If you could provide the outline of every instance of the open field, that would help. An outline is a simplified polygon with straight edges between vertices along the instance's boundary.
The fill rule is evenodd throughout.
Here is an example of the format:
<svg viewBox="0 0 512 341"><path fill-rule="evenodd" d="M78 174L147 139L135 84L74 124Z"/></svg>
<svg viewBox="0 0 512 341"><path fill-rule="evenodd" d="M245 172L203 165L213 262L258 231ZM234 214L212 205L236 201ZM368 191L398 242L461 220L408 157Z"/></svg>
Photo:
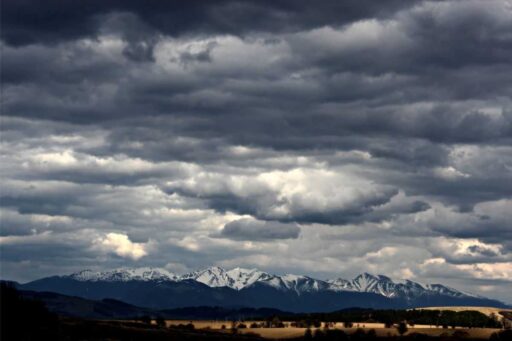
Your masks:
<svg viewBox="0 0 512 341"><path fill-rule="evenodd" d="M474 307L460 306L456 306L452 307L448 306L449 307L431 307L419 308L417 309L428 310L449 310L458 312L463 311L478 311L488 316L489 316L493 313L502 317L502 315L498 313L501 311L507 311L512 313L512 309L499 308L491 307Z"/></svg>
<svg viewBox="0 0 512 341"><path fill-rule="evenodd" d="M425 334L432 336L451 335L457 331L463 331L467 332L469 337L480 339L489 339L492 333L499 331L499 329L483 328L465 329L467 328L458 328L455 330L451 329L433 328L409 328L409 331L405 334L418 333ZM252 329L248 328L239 330L240 333L254 333L259 335L262 337L272 339L283 339L303 336L305 332L306 328L260 328ZM369 329L374 329L378 337L393 336L399 335L398 334L395 328L370 328L368 327L363 329L367 332ZM358 328L338 328L349 334L355 332ZM314 329L312 329L312 330L314 334Z"/></svg>
<svg viewBox="0 0 512 341"><path fill-rule="evenodd" d="M492 333L499 331L499 329L487 328L471 328L473 329L463 328L448 329L444 328L426 325L416 325L413 327L409 327L409 331L405 334L418 333L426 334L432 336L451 335L456 332L467 332L469 337L480 339L488 339ZM304 335L306 328L287 327L283 328L242 328L238 329L238 333L246 334L247 333L253 333L269 339L283 339L299 337ZM359 328L363 329L367 331L371 329L375 330L378 336L394 336L398 335L396 328L385 328L384 323L354 323L353 328L344 328L342 323L336 323L332 328L340 329L349 334L354 332ZM194 321L172 320L166 320L166 326L191 323L198 329L209 328L213 330L221 330L223 324L226 327L225 332L230 333L231 321ZM252 322L262 322L260 321L245 321L244 323L249 327ZM288 327L291 322L284 322ZM313 333L316 328L312 328Z"/></svg>

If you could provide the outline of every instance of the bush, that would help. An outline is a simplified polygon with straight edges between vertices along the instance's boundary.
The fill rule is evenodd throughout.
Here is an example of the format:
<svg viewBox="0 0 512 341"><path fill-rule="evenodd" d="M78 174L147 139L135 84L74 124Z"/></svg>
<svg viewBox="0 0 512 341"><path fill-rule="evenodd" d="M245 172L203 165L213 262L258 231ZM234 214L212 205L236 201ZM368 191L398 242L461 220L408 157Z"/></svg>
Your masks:
<svg viewBox="0 0 512 341"><path fill-rule="evenodd" d="M327 340L336 340L338 341L349 340L349 338L347 334L343 331L338 329L330 329L324 331Z"/></svg>
<svg viewBox="0 0 512 341"><path fill-rule="evenodd" d="M314 339L321 340L319 339L324 339L325 337L325 335L323 331L319 329L316 329L314 335Z"/></svg>
<svg viewBox="0 0 512 341"><path fill-rule="evenodd" d="M187 323L189 324L182 324L174 325L170 325L169 328L173 329L190 330L195 330L195 326L191 323Z"/></svg>
<svg viewBox="0 0 512 341"><path fill-rule="evenodd" d="M430 338L427 334L419 333L412 333L407 335L408 339L415 340L423 341L424 340L431 340L431 336Z"/></svg>
<svg viewBox="0 0 512 341"><path fill-rule="evenodd" d="M247 328L246 324L242 323L238 324L237 328L242 329L246 329Z"/></svg>
<svg viewBox="0 0 512 341"><path fill-rule="evenodd" d="M347 321L343 322L344 329L345 328L351 328L353 327L353 323L348 321Z"/></svg>
<svg viewBox="0 0 512 341"><path fill-rule="evenodd" d="M456 339L460 339L469 337L469 333L465 331L461 330L456 330L452 335L452 337Z"/></svg>
<svg viewBox="0 0 512 341"><path fill-rule="evenodd" d="M293 322L291 323L291 327L304 328L309 328L311 325L310 321L301 320L299 321Z"/></svg>
<svg viewBox="0 0 512 341"><path fill-rule="evenodd" d="M309 328L308 327L305 331L304 338L306 340L311 340L313 338L311 329Z"/></svg>
<svg viewBox="0 0 512 341"><path fill-rule="evenodd" d="M366 335L363 329L359 328L351 335L351 339L356 340L364 340L366 339Z"/></svg>
<svg viewBox="0 0 512 341"><path fill-rule="evenodd" d="M374 329L370 329L367 333L367 339L376 339L377 337L376 331Z"/></svg>
<svg viewBox="0 0 512 341"><path fill-rule="evenodd" d="M405 334L408 330L407 323L405 322L400 322L396 327L398 332L401 336Z"/></svg>
<svg viewBox="0 0 512 341"><path fill-rule="evenodd" d="M250 328L259 328L260 326L258 323L254 322L250 324Z"/></svg>
<svg viewBox="0 0 512 341"><path fill-rule="evenodd" d="M512 340L512 330L505 330L495 333L492 334L489 340L494 341L499 341Z"/></svg>

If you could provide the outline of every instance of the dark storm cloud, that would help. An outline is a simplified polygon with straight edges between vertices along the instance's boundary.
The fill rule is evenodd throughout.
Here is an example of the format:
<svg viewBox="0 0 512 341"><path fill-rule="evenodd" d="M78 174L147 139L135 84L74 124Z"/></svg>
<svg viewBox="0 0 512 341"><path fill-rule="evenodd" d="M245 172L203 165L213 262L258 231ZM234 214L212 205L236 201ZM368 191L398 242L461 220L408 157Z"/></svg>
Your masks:
<svg viewBox="0 0 512 341"><path fill-rule="evenodd" d="M295 224L286 224L275 222L268 222L251 219L240 219L229 223L224 226L220 234L221 237L237 240L266 240L298 238L301 229Z"/></svg>
<svg viewBox="0 0 512 341"><path fill-rule="evenodd" d="M493 257L497 256L498 254L496 251L476 245L475 245L468 248L472 253L476 253L482 255L482 256Z"/></svg>
<svg viewBox="0 0 512 341"><path fill-rule="evenodd" d="M444 275L477 291L487 277L502 298L512 275L506 266L511 263L512 123L512 4L508 1L248 1L51 1L7 0L2 2L2 104L0 173L2 177L0 241L8 273L25 278L35 267L45 274L73 268L73 262L94 267L144 264L179 269L202 267L208 262L224 265L257 266L270 270L328 274L334 268L353 273L355 266L426 278ZM287 264L274 262L276 252ZM55 258L40 257L48 249ZM122 243L129 252L117 250ZM402 264L398 273L392 264Z"/></svg>
<svg viewBox="0 0 512 341"><path fill-rule="evenodd" d="M138 1L106 0L79 1L72 3L60 0L51 0L44 3L28 0L5 0L2 5L2 38L10 44L19 45L41 42L50 43L81 38L85 36L97 34L98 23L102 15L125 12L135 14L147 25L165 34L173 36L190 33L209 34L242 34L256 31L277 32L301 30L324 25L340 26L355 20L387 14L403 7L412 5L412 1L389 1L385 3L370 1L325 1L322 6L314 5L307 1L248 1L216 0L205 3L201 1L163 1L153 0L142 3Z"/></svg>

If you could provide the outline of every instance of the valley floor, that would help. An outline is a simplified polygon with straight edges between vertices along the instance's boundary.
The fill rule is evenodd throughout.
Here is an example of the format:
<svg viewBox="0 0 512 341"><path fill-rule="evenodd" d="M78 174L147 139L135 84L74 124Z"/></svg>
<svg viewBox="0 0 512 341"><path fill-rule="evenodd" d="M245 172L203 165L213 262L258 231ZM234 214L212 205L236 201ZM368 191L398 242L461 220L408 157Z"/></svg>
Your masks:
<svg viewBox="0 0 512 341"><path fill-rule="evenodd" d="M447 328L425 325L416 325L413 327L409 327L406 336L415 333L420 333L435 337L443 336L464 335L468 338L477 339L489 339L492 334L500 331L500 329L488 328ZM244 321L248 328L240 328L236 331L241 334L256 334L264 338L271 339L289 339L298 338L304 336L306 328L289 327L290 322L283 322L288 327L282 328L249 328L250 324L257 321ZM385 328L384 324L380 323L354 323L353 328L344 328L342 323L337 323L330 329L339 329L348 334L354 333L358 328L362 329L366 332L373 329L379 337L398 336L396 328ZM208 321L200 320L194 321L172 320L166 320L166 326L175 326L185 323L192 323L196 329L208 329L222 331L227 334L231 333L231 321ZM317 328L312 328L313 335ZM323 325L318 329L323 330Z"/></svg>

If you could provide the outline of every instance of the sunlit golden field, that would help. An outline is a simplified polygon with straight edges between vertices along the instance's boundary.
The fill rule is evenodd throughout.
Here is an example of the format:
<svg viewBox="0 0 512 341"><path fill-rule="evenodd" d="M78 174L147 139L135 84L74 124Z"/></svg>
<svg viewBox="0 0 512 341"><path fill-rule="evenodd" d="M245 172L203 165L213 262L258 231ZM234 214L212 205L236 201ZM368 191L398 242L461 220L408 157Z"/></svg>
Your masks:
<svg viewBox="0 0 512 341"><path fill-rule="evenodd" d="M492 333L499 331L499 329L485 328L474 328L470 329L466 328L445 329L445 328L426 325L417 325L410 327L407 333L420 333L432 336L450 335L457 331L463 331L468 333L470 337L482 339L488 339ZM249 328L251 322L262 322L260 321L243 321L248 328L242 328L237 329L237 333L254 333L266 338L273 339L282 339L298 337L304 335L306 328L289 327L290 322L284 322L287 327L283 328ZM375 330L378 336L393 336L398 335L396 328L385 328L384 323L354 323L353 328L344 328L342 323L337 323L330 328L340 329L348 333L354 333L359 327L367 331L371 329ZM226 333L232 333L231 327L232 323L230 321L198 320L191 321L177 320L166 320L166 326L191 323L198 329L207 328L218 330L222 330L224 324ZM312 328L313 334L316 328ZM323 328L323 323L321 329Z"/></svg>
<svg viewBox="0 0 512 341"><path fill-rule="evenodd" d="M496 315L500 317L502 317L502 315L498 312L503 311L505 311L512 312L512 309L508 309L492 307L479 307L459 306L455 306L453 307L431 307L421 308L419 309L430 310L449 310L458 312L463 311L478 311L488 316L489 316L494 313Z"/></svg>

